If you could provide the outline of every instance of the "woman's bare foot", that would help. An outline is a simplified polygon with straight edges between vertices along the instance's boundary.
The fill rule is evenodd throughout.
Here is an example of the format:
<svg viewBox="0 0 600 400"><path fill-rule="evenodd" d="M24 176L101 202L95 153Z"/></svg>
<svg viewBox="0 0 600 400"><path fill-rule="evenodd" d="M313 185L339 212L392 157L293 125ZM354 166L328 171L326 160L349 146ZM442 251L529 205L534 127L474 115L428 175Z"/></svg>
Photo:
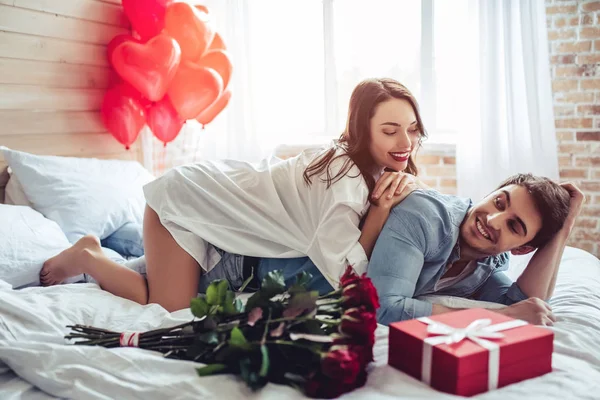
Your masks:
<svg viewBox="0 0 600 400"><path fill-rule="evenodd" d="M103 255L99 239L91 235L83 237L74 245L70 248L51 258L45 262L40 273L40 281L43 286L55 285L61 283L66 279L84 273L86 264L94 257Z"/></svg>

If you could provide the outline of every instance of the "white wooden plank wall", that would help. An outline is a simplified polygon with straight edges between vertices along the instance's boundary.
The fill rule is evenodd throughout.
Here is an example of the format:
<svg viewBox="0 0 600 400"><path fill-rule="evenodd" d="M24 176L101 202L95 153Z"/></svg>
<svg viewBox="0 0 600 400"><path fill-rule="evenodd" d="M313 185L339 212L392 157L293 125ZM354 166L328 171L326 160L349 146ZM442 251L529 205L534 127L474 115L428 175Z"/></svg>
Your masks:
<svg viewBox="0 0 600 400"><path fill-rule="evenodd" d="M0 145L37 154L65 155L87 157L142 159L141 146L137 142L128 153L102 126L99 110L104 92L113 78L106 57L106 45L115 35L128 32L128 24L122 12L119 0L0 0Z"/></svg>

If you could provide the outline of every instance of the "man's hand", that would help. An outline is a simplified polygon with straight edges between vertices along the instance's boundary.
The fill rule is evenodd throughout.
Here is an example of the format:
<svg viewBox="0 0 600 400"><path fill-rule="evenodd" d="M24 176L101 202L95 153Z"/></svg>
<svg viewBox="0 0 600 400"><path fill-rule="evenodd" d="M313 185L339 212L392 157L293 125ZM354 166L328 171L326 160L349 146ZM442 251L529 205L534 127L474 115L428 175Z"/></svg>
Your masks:
<svg viewBox="0 0 600 400"><path fill-rule="evenodd" d="M533 297L495 311L512 318L524 320L530 324L548 326L552 326L556 319L549 305L538 298Z"/></svg>
<svg viewBox="0 0 600 400"><path fill-rule="evenodd" d="M575 221L579 214L581 210L582 205L585 201L585 196L583 192L576 186L572 182L567 182L560 185L567 190L570 196L570 202L569 213L564 225L564 229L571 230L575 224Z"/></svg>

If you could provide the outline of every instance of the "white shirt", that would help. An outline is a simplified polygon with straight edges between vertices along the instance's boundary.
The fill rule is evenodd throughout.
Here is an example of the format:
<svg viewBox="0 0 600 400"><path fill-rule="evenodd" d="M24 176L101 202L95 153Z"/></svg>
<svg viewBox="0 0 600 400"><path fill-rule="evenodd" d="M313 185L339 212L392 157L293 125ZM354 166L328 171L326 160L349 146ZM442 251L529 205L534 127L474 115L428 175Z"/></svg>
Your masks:
<svg viewBox="0 0 600 400"><path fill-rule="evenodd" d="M303 173L312 160L320 153L312 150L286 160L271 158L256 164L231 160L213 162L209 161L175 168L143 187L147 203L158 215L162 223L180 246L196 260L204 270L209 271L219 262L220 256L212 246L216 246L228 252L250 256L276 258L310 257L329 282L336 288L339 278L349 263L360 274L365 272L368 261L364 250L358 241L361 233L358 227L361 218L368 208L368 187L354 164L347 174L328 188L319 176L313 176L310 187L304 182ZM343 156L330 165L331 177L335 176L347 158ZM342 149L338 149L336 154L344 154Z"/></svg>
<svg viewBox="0 0 600 400"><path fill-rule="evenodd" d="M469 261L463 269L458 275L450 277L443 277L437 281L434 287L434 291L439 291L443 289L451 286L460 281L473 272L477 266L477 261ZM452 264L448 264L445 269L445 274L452 266Z"/></svg>

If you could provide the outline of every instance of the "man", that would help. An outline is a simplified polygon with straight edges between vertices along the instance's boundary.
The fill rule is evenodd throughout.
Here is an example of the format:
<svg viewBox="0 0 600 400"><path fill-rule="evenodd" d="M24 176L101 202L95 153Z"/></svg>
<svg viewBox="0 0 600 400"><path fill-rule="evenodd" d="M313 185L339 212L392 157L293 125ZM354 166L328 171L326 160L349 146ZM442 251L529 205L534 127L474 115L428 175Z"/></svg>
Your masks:
<svg viewBox="0 0 600 400"><path fill-rule="evenodd" d="M370 260L367 273L378 290L381 306L378 312L379 323L387 324L396 321L444 313L453 309L414 298L426 294L449 295L507 304L498 312L536 324L551 325L554 319L549 306L539 299L549 299L553 293L561 256L584 199L583 193L572 184L559 185L547 179L524 173L509 178L494 191L474 206L467 200L430 191L415 191L393 209L377 241ZM513 282L502 272L508 268L508 251L519 256L538 249L517 282Z"/></svg>
<svg viewBox="0 0 600 400"><path fill-rule="evenodd" d="M383 324L453 311L449 308L415 298L430 294L455 296L505 304L498 312L536 324L551 325L554 320L550 307L541 299L548 300L553 292L562 253L584 199L583 193L571 183L559 185L547 179L527 174L520 174L509 178L492 193L475 205L469 200L442 194L432 190L416 190L394 207L378 238L368 266L367 274L372 280L379 294L381 307L378 311L378 321ZM283 269L286 276L291 277L300 270L307 270L318 275L318 271L307 258L295 259L260 259L257 263L258 279L275 269ZM517 282L512 282L503 272L508 268L509 252L519 256L538 249ZM324 278L316 276L313 288L323 291L330 287Z"/></svg>

